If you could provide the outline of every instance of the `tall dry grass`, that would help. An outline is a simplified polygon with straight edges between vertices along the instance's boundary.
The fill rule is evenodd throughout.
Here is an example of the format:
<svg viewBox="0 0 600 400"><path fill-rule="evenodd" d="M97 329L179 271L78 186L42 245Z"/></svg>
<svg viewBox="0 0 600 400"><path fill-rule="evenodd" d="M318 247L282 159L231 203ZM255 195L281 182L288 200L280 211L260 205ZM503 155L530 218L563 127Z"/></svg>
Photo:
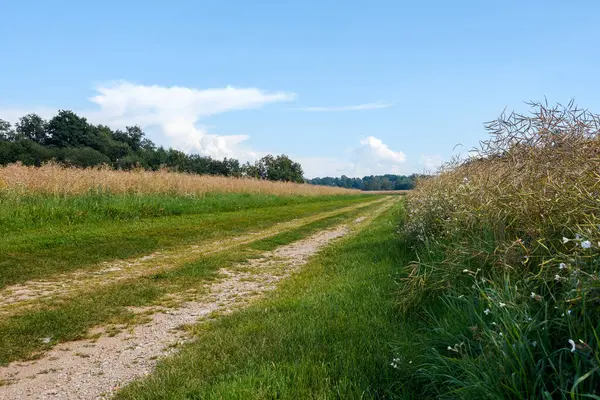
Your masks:
<svg viewBox="0 0 600 400"><path fill-rule="evenodd" d="M406 238L414 244L420 259L411 265L400 294L400 304L406 313L422 313L433 336L424 335L412 343L427 350L417 373L434 396L452 393L461 398L580 398L600 390L600 116L579 109L571 103L564 107L535 103L530 115L510 114L486 125L491 136L470 159L447 164L436 177L421 180L407 198L408 211L403 229Z"/></svg>
<svg viewBox="0 0 600 400"><path fill-rule="evenodd" d="M18 194L34 194L75 195L96 192L150 194L200 195L207 193L238 193L271 194L284 196L293 195L314 196L358 193L360 191L341 188L282 182L276 182L244 178L219 177L162 171L119 171L106 168L93 168L83 169L66 167L55 164L46 164L40 167L31 167L17 164L0 167L0 190L14 192Z"/></svg>

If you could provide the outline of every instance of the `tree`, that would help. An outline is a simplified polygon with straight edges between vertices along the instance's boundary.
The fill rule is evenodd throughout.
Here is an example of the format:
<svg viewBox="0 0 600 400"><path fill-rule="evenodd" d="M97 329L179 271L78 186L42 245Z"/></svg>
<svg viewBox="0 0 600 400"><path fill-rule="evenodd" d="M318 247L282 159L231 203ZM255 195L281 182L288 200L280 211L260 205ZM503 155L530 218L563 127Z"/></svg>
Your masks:
<svg viewBox="0 0 600 400"><path fill-rule="evenodd" d="M0 141L10 141L14 140L15 136L15 133L10 123L7 121L0 119Z"/></svg>
<svg viewBox="0 0 600 400"><path fill-rule="evenodd" d="M47 144L51 146L60 147L87 147L98 146L98 131L87 122L86 118L80 116L69 110L60 110L58 114L49 121L47 127L47 131L48 135Z"/></svg>
<svg viewBox="0 0 600 400"><path fill-rule="evenodd" d="M118 130L114 132L114 138L117 140L127 144L134 151L136 151L143 147L149 148L153 148L154 144L150 140L145 138L145 134L139 126L127 126L125 132Z"/></svg>
<svg viewBox="0 0 600 400"><path fill-rule="evenodd" d="M37 114L32 113L21 117L16 125L16 136L20 139L27 139L43 145L46 144L46 140L48 139L47 128L47 122Z"/></svg>
<svg viewBox="0 0 600 400"><path fill-rule="evenodd" d="M247 163L240 169L243 175L260 179L266 179L274 181L288 181L301 183L304 182L302 166L298 163L293 161L286 155L282 155L275 157L268 155L255 162L254 165Z"/></svg>

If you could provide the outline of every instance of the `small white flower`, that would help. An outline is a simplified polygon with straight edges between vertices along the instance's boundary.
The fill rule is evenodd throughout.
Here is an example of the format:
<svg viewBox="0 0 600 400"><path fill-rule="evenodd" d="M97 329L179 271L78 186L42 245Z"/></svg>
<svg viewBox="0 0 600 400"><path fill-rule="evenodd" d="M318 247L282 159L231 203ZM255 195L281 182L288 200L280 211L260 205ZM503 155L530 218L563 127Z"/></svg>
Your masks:
<svg viewBox="0 0 600 400"><path fill-rule="evenodd" d="M571 351L572 353L575 352L576 348L575 343L572 339L569 339L568 341L571 346L572 346Z"/></svg>
<svg viewBox="0 0 600 400"><path fill-rule="evenodd" d="M567 267L565 263L560 263L559 266L559 270L565 269Z"/></svg>
<svg viewBox="0 0 600 400"><path fill-rule="evenodd" d="M591 242L588 240L584 240L586 241L581 242L581 247L585 249L589 249L591 246Z"/></svg>
<svg viewBox="0 0 600 400"><path fill-rule="evenodd" d="M562 240L563 243L567 243L571 240L565 237L563 237Z"/></svg>
<svg viewBox="0 0 600 400"><path fill-rule="evenodd" d="M570 316L572 314L572 310L567 310L567 312Z"/></svg>
<svg viewBox="0 0 600 400"><path fill-rule="evenodd" d="M558 274L557 275L556 274L554 278L556 281L560 281L561 279L561 278Z"/></svg>
<svg viewBox="0 0 600 400"><path fill-rule="evenodd" d="M487 315L491 313L491 310L488 308L487 307L484 311L484 314Z"/></svg>
<svg viewBox="0 0 600 400"><path fill-rule="evenodd" d="M533 292L532 291L530 296L532 299L536 297L536 294Z"/></svg>
<svg viewBox="0 0 600 400"><path fill-rule="evenodd" d="M504 307L507 305L505 303L501 302L499 302L499 307Z"/></svg>
<svg viewBox="0 0 600 400"><path fill-rule="evenodd" d="M471 272L467 269L465 269L461 272L466 273Z"/></svg>
<svg viewBox="0 0 600 400"><path fill-rule="evenodd" d="M465 183L465 184L469 182L469 179L466 177L463 178L463 183Z"/></svg>
<svg viewBox="0 0 600 400"><path fill-rule="evenodd" d="M496 322L492 322L491 323L493 326L497 326L497 323Z"/></svg>
<svg viewBox="0 0 600 400"><path fill-rule="evenodd" d="M537 345L537 341L533 341L532 344L533 347L535 348Z"/></svg>
<svg viewBox="0 0 600 400"><path fill-rule="evenodd" d="M498 335L503 336L503 333L501 332L498 333L500 334Z"/></svg>

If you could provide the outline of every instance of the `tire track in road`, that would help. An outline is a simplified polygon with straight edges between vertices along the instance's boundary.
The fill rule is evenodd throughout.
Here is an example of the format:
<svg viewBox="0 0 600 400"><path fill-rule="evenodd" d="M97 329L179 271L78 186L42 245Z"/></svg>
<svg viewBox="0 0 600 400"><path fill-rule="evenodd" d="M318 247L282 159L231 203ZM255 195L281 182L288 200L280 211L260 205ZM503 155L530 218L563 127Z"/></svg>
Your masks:
<svg viewBox="0 0 600 400"><path fill-rule="evenodd" d="M236 247L274 236L323 219L364 208L385 200L378 200L346 207L280 223L260 231L248 233L237 237L210 241L196 245L189 245L170 249L162 252L158 251L141 257L102 263L101 268L96 270L77 271L54 275L45 279L33 280L9 286L0 290L0 316L4 317L17 314L40 307L43 300L65 299L78 294L122 281L169 270L198 259L200 257L226 251Z"/></svg>
<svg viewBox="0 0 600 400"><path fill-rule="evenodd" d="M203 295L192 302L185 302L174 308L151 314L148 323L136 326L131 331L124 331L112 337L105 336L95 339L60 344L37 361L15 362L0 368L0 382L5 382L0 388L0 399L106 399L121 387L152 372L159 358L173 353L178 345L193 339L187 330L178 329L183 325L195 324L219 313L229 313L241 309L276 288L278 283L301 269L313 255L339 238L359 231L370 224L372 220L394 204L394 200L388 199L373 211L350 222L320 231L306 238L279 247L245 263L230 266L219 270L219 279L205 283ZM149 309L139 309L140 313L146 314Z"/></svg>

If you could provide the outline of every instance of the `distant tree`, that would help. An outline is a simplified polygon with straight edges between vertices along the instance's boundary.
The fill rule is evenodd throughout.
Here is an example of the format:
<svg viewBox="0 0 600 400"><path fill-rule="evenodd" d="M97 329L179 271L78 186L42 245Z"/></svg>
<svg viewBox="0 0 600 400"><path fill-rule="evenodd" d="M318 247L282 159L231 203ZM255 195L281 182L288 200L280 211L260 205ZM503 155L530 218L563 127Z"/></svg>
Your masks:
<svg viewBox="0 0 600 400"><path fill-rule="evenodd" d="M60 110L57 115L50 120L47 125L47 129L48 137L46 141L48 145L61 148L68 147L99 147L99 132L97 128L90 125L84 117L80 117L72 111L68 110Z"/></svg>
<svg viewBox="0 0 600 400"><path fill-rule="evenodd" d="M45 144L48 138L47 129L47 122L37 114L31 113L20 118L16 125L16 139L25 139L30 140L39 144Z"/></svg>
<svg viewBox="0 0 600 400"><path fill-rule="evenodd" d="M72 166L85 167L106 164L118 169L126 170L136 168L155 170L162 168L189 173L229 176L248 176L264 179L284 181L303 182L302 166L285 155L276 156L268 155L253 164L248 163L241 165L238 159L227 158L217 160L210 157L198 155L189 155L172 148L157 147L144 133L140 126L128 126L123 130L113 131L110 127L103 125L91 125L86 119L69 110L60 110L50 121L46 121L36 114L29 114L20 118L14 131L8 122L0 120L0 165L20 161L27 165L38 165L51 159Z"/></svg>
<svg viewBox="0 0 600 400"><path fill-rule="evenodd" d="M293 161L286 155L281 155L274 157L268 154L253 164L246 163L241 169L243 175L261 179L276 181L304 182L302 166L298 163Z"/></svg>
<svg viewBox="0 0 600 400"><path fill-rule="evenodd" d="M11 141L15 139L15 132L12 128L12 125L7 121L0 119L0 141Z"/></svg>
<svg viewBox="0 0 600 400"><path fill-rule="evenodd" d="M114 138L117 140L127 144L133 151L136 151L143 147L154 148L154 144L149 140L145 138L145 134L139 126L127 126L125 131L118 130L114 132Z"/></svg>
<svg viewBox="0 0 600 400"><path fill-rule="evenodd" d="M321 178L314 178L306 181L310 184L330 186L335 186L365 190L409 190L414 188L414 183L417 177L416 175L405 176L401 175L385 174L387 175L376 176L372 175L361 178L349 178L343 174L340 178L327 177Z"/></svg>

